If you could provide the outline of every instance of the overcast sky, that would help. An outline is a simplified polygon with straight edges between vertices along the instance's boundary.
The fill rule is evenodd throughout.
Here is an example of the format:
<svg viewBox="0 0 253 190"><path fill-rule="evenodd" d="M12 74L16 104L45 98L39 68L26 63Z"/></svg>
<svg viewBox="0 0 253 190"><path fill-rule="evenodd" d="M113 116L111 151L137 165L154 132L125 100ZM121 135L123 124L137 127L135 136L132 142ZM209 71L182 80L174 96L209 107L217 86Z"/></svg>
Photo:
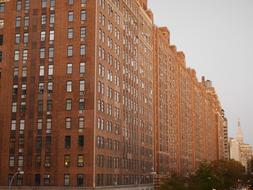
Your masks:
<svg viewBox="0 0 253 190"><path fill-rule="evenodd" d="M203 75L208 79L212 81L224 109L229 122L229 136L235 136L238 117L241 121L241 125L244 135L245 142L253 145L253 60L253 0L148 0L149 6L153 11L156 25L161 26L167 26L171 34L171 43L177 46L177 49L185 52L187 65L197 70L198 79Z"/></svg>

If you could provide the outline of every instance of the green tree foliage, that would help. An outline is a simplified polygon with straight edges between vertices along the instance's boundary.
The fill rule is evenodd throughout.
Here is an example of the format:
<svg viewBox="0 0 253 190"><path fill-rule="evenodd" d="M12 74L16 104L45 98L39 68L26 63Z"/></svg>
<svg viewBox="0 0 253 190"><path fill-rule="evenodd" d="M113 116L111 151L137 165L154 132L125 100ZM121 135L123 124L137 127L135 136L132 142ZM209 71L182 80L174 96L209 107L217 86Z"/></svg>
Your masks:
<svg viewBox="0 0 253 190"><path fill-rule="evenodd" d="M185 180L184 178L179 176L174 175L160 187L160 190L187 190L186 186L185 185Z"/></svg>
<svg viewBox="0 0 253 190"><path fill-rule="evenodd" d="M162 185L161 190L212 190L214 189L219 190L223 190L228 189L235 186L239 181L243 181L244 177L245 177L244 172L244 168L240 163L233 160L228 161L222 160L218 160L220 161L206 162L202 163L196 172L190 176L185 178L177 176L172 177Z"/></svg>

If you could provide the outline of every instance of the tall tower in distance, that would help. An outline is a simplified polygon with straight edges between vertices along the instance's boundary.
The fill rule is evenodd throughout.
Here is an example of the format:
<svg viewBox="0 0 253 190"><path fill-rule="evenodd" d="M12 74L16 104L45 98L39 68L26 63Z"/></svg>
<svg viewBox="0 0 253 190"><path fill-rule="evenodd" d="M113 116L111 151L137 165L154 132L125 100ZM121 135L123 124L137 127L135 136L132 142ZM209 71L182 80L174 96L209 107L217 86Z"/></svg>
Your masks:
<svg viewBox="0 0 253 190"><path fill-rule="evenodd" d="M236 140L241 144L243 144L243 135L241 127L240 119L238 119L238 122L236 134Z"/></svg>

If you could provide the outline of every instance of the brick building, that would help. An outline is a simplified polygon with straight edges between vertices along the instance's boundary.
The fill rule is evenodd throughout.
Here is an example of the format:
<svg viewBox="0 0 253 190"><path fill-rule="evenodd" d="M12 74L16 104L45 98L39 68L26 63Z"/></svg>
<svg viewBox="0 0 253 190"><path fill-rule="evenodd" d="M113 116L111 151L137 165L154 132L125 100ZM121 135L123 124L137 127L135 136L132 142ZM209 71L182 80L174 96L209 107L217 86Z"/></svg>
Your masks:
<svg viewBox="0 0 253 190"><path fill-rule="evenodd" d="M186 67L184 54L177 51L175 46L170 45L170 35L168 29L164 27L159 28L154 25L152 12L148 9L147 0L14 0L1 0L0 5L0 169L0 186L7 186L13 177L13 185L42 187L43 186L62 187L117 188L140 188L151 189L154 174L165 175L192 172L202 160L213 160L222 157L222 121L220 105L214 90L209 81L197 82L195 71ZM17 174L18 169L24 171L25 175Z"/></svg>
<svg viewBox="0 0 253 190"><path fill-rule="evenodd" d="M154 27L154 79L155 83L154 88L154 100L155 104L154 109L155 137L155 154L156 172L161 176L167 176L176 173L186 174L195 170L203 160L212 161L210 160L225 159L225 148L227 145L227 136L226 119L215 91L211 82L202 78L202 81L198 81L195 70L186 67L184 52L177 51L176 47L170 44L170 33L166 27Z"/></svg>

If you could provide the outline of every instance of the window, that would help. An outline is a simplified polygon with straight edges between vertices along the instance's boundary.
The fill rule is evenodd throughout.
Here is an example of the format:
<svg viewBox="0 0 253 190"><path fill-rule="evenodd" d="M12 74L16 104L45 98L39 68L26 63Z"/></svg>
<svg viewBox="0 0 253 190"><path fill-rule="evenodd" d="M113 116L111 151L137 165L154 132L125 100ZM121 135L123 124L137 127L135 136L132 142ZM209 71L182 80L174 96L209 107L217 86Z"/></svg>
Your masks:
<svg viewBox="0 0 253 190"><path fill-rule="evenodd" d="M44 84L45 83L41 82L39 84L39 94L43 94L44 90Z"/></svg>
<svg viewBox="0 0 253 190"><path fill-rule="evenodd" d="M39 186L41 183L40 178L40 174L35 174L34 179L35 186Z"/></svg>
<svg viewBox="0 0 253 190"><path fill-rule="evenodd" d="M55 15L56 14L52 13L50 15L50 24L54 24L55 20Z"/></svg>
<svg viewBox="0 0 253 190"><path fill-rule="evenodd" d="M50 41L54 41L54 31L50 31L49 41L50 39Z"/></svg>
<svg viewBox="0 0 253 190"><path fill-rule="evenodd" d="M80 74L84 74L85 72L85 63L83 62L81 62L79 66L79 70Z"/></svg>
<svg viewBox="0 0 253 190"><path fill-rule="evenodd" d="M79 135L78 138L78 146L80 147L84 147L84 136L83 135Z"/></svg>
<svg viewBox="0 0 253 190"><path fill-rule="evenodd" d="M11 130L14 131L16 130L16 120L12 120L11 123Z"/></svg>
<svg viewBox="0 0 253 190"><path fill-rule="evenodd" d="M65 186L69 186L70 184L70 174L64 174L64 184Z"/></svg>
<svg viewBox="0 0 253 190"><path fill-rule="evenodd" d="M46 133L49 134L51 133L52 123L52 119L48 118L46 122Z"/></svg>
<svg viewBox="0 0 253 190"><path fill-rule="evenodd" d="M50 185L50 174L45 174L44 177L44 185Z"/></svg>
<svg viewBox="0 0 253 190"><path fill-rule="evenodd" d="M18 93L18 85L13 85L13 88L12 95L16 96Z"/></svg>
<svg viewBox="0 0 253 190"><path fill-rule="evenodd" d="M24 113L26 110L26 102L21 102L20 107L20 112Z"/></svg>
<svg viewBox="0 0 253 190"><path fill-rule="evenodd" d="M84 110L85 108L85 102L83 98L82 98L80 99L79 100L79 110Z"/></svg>
<svg viewBox="0 0 253 190"><path fill-rule="evenodd" d="M53 58L54 56L54 49L55 48L51 47L49 49L49 58Z"/></svg>
<svg viewBox="0 0 253 190"><path fill-rule="evenodd" d="M15 157L14 156L10 156L9 159L9 167L14 167L15 163Z"/></svg>
<svg viewBox="0 0 253 190"><path fill-rule="evenodd" d="M82 174L77 174L77 186L83 186L84 184L84 175Z"/></svg>
<svg viewBox="0 0 253 190"><path fill-rule="evenodd" d="M26 61L28 58L28 50L23 50L23 54L22 58L23 56L23 61Z"/></svg>
<svg viewBox="0 0 253 190"><path fill-rule="evenodd" d="M65 120L65 127L66 129L70 129L71 127L71 118L67 117Z"/></svg>
<svg viewBox="0 0 253 190"><path fill-rule="evenodd" d="M74 4L74 0L68 0L68 5L73 5Z"/></svg>
<svg viewBox="0 0 253 190"><path fill-rule="evenodd" d="M47 4L47 0L41 0L41 6L42 8L46 8Z"/></svg>
<svg viewBox="0 0 253 190"><path fill-rule="evenodd" d="M17 112L17 102L13 102L12 105L12 112L15 113Z"/></svg>
<svg viewBox="0 0 253 190"><path fill-rule="evenodd" d="M15 43L18 44L20 43L20 34L16 34L15 37Z"/></svg>
<svg viewBox="0 0 253 190"><path fill-rule="evenodd" d="M44 59L45 57L45 48L41 48L40 51L40 59Z"/></svg>
<svg viewBox="0 0 253 190"><path fill-rule="evenodd" d="M67 56L69 57L73 56L73 46L71 45L70 44L67 48Z"/></svg>
<svg viewBox="0 0 253 190"><path fill-rule="evenodd" d="M19 167L23 167L24 163L24 157L22 156L18 156L18 165Z"/></svg>
<svg viewBox="0 0 253 190"><path fill-rule="evenodd" d="M0 35L0 45L3 45L3 35Z"/></svg>
<svg viewBox="0 0 253 190"><path fill-rule="evenodd" d="M81 27L80 30L80 38L85 38L86 36L86 27Z"/></svg>
<svg viewBox="0 0 253 190"><path fill-rule="evenodd" d="M83 129L84 127L84 117L79 117L79 124L78 125L79 129Z"/></svg>
<svg viewBox="0 0 253 190"><path fill-rule="evenodd" d="M22 77L27 77L27 67L23 67L22 70Z"/></svg>
<svg viewBox="0 0 253 190"><path fill-rule="evenodd" d="M48 93L52 93L53 91L53 83L52 82L48 82L48 86L47 87Z"/></svg>
<svg viewBox="0 0 253 190"><path fill-rule="evenodd" d="M4 19L0 19L0 29L4 27Z"/></svg>
<svg viewBox="0 0 253 190"><path fill-rule="evenodd" d="M15 50L14 55L14 61L19 61L19 50Z"/></svg>
<svg viewBox="0 0 253 190"><path fill-rule="evenodd" d="M41 166L41 156L39 155L37 155L35 159L35 167L37 168Z"/></svg>
<svg viewBox="0 0 253 190"><path fill-rule="evenodd" d="M65 136L65 148L71 148L71 136Z"/></svg>
<svg viewBox="0 0 253 190"><path fill-rule="evenodd" d="M77 160L77 166L79 167L83 167L84 165L84 156L82 155L78 155Z"/></svg>
<svg viewBox="0 0 253 190"><path fill-rule="evenodd" d="M23 175L22 174L18 174L17 177L17 181L16 182L17 186L21 186L23 183Z"/></svg>
<svg viewBox="0 0 253 190"><path fill-rule="evenodd" d="M20 27L21 23L21 17L16 17L16 22L15 26L18 27Z"/></svg>
<svg viewBox="0 0 253 190"><path fill-rule="evenodd" d="M70 155L64 155L64 166L66 167L70 167L71 162Z"/></svg>
<svg viewBox="0 0 253 190"><path fill-rule="evenodd" d="M72 100L71 99L67 99L66 102L66 110L69 111L72 109Z"/></svg>
<svg viewBox="0 0 253 190"><path fill-rule="evenodd" d="M2 62L3 57L2 53L3 54L1 50L0 53L0 62Z"/></svg>
<svg viewBox="0 0 253 190"><path fill-rule="evenodd" d="M69 63L67 65L67 74L72 74L72 65L73 64Z"/></svg>
<svg viewBox="0 0 253 190"><path fill-rule="evenodd" d="M52 76L53 74L53 65L49 65L48 68L48 76Z"/></svg>
<svg viewBox="0 0 253 190"><path fill-rule="evenodd" d="M24 26L27 27L29 26L29 16L25 16L24 19Z"/></svg>
<svg viewBox="0 0 253 190"><path fill-rule="evenodd" d="M73 11L69 11L68 14L68 21L71 22L74 20L74 15Z"/></svg>
<svg viewBox="0 0 253 190"><path fill-rule="evenodd" d="M25 0L25 10L29 10L30 6L30 0Z"/></svg>
<svg viewBox="0 0 253 190"><path fill-rule="evenodd" d="M104 94L104 82L103 84L100 80L98 83L98 92L102 94Z"/></svg>
<svg viewBox="0 0 253 190"><path fill-rule="evenodd" d="M51 163L51 156L49 155L45 155L45 167L50 167Z"/></svg>
<svg viewBox="0 0 253 190"><path fill-rule="evenodd" d="M85 81L83 80L82 79L79 83L79 90L80 92L84 92L85 90Z"/></svg>
<svg viewBox="0 0 253 190"><path fill-rule="evenodd" d="M41 40L42 42L45 41L46 37L46 31L42 31L40 37L41 35Z"/></svg>
<svg viewBox="0 0 253 190"><path fill-rule="evenodd" d="M52 111L52 100L47 100L47 111Z"/></svg>
<svg viewBox="0 0 253 190"><path fill-rule="evenodd" d="M46 146L50 146L52 141L51 136L46 136L45 142Z"/></svg>
<svg viewBox="0 0 253 190"><path fill-rule="evenodd" d="M39 75L40 76L44 76L44 71L45 73L44 69L44 66L40 66Z"/></svg>
<svg viewBox="0 0 253 190"><path fill-rule="evenodd" d="M67 35L68 39L72 39L74 36L74 29L72 28L68 28L68 32Z"/></svg>
<svg viewBox="0 0 253 190"><path fill-rule="evenodd" d="M86 51L86 45L82 44L80 47L80 54L81 56L85 55Z"/></svg>
<svg viewBox="0 0 253 190"><path fill-rule="evenodd" d="M5 3L0 3L0 13L4 12L5 8Z"/></svg>
<svg viewBox="0 0 253 190"><path fill-rule="evenodd" d="M80 14L81 21L85 21L86 19L86 10L81 10L81 16Z"/></svg>
<svg viewBox="0 0 253 190"><path fill-rule="evenodd" d="M72 81L67 81L66 86L66 91L68 92L72 92Z"/></svg>
<svg viewBox="0 0 253 190"><path fill-rule="evenodd" d="M42 119L38 119L37 124L37 128L38 130L42 130L42 127L43 123Z"/></svg>
<svg viewBox="0 0 253 190"><path fill-rule="evenodd" d="M54 7L55 5L55 0L50 0L50 7Z"/></svg>
<svg viewBox="0 0 253 190"><path fill-rule="evenodd" d="M42 15L41 18L41 25L45 25L46 23L46 15Z"/></svg>
<svg viewBox="0 0 253 190"><path fill-rule="evenodd" d="M39 94L43 94L44 90L44 83L39 83L39 85L38 90Z"/></svg>
<svg viewBox="0 0 253 190"><path fill-rule="evenodd" d="M23 39L25 44L28 43L29 38L29 34L28 33L24 33Z"/></svg>
<svg viewBox="0 0 253 190"><path fill-rule="evenodd" d="M21 0L18 0L16 3L16 11L21 11L22 5L22 4Z"/></svg>
<svg viewBox="0 0 253 190"><path fill-rule="evenodd" d="M43 111L43 101L42 100L38 100L38 113L40 113L40 115Z"/></svg>

